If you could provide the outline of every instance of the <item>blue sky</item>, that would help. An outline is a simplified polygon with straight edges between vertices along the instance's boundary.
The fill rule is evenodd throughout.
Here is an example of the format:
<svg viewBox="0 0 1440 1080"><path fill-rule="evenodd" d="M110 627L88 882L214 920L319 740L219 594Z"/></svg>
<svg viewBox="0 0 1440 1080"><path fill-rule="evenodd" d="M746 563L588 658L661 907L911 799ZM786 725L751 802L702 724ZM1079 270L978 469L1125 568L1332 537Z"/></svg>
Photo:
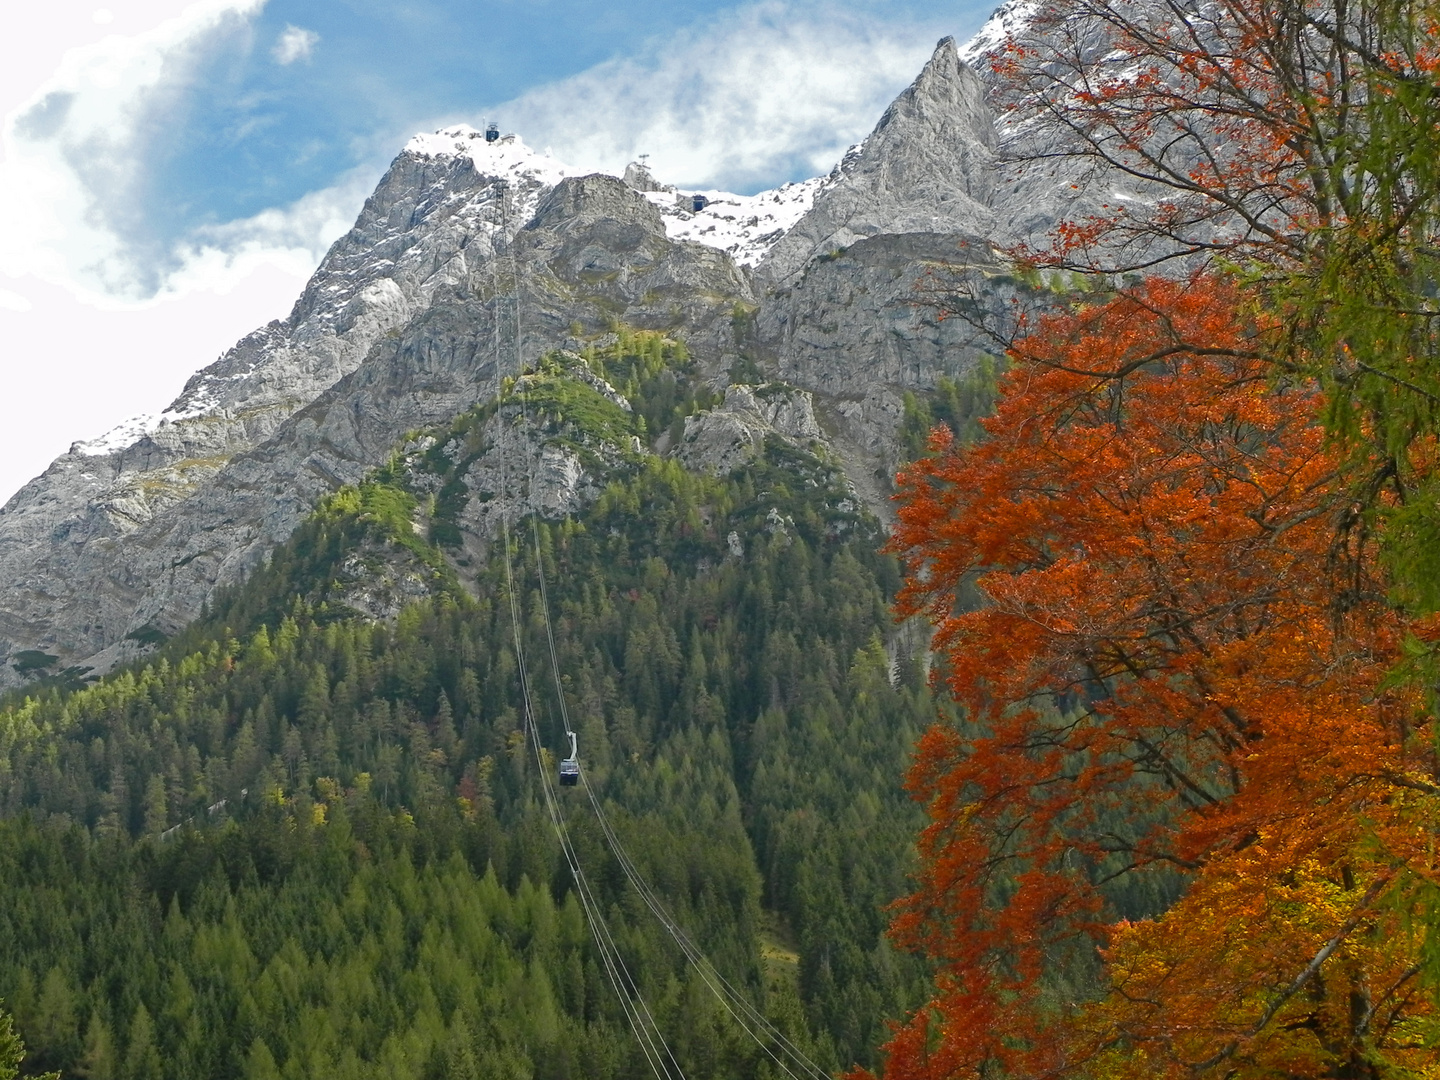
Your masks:
<svg viewBox="0 0 1440 1080"><path fill-rule="evenodd" d="M412 133L449 123L493 120L572 166L616 171L641 152L668 182L749 192L820 173L872 126L889 100L914 77L940 35L970 36L990 13L991 0L762 0L758 3L548 0L397 0L53 0L44 7L5 14L0 42L0 109L5 115L0 161L0 366L13 391L0 397L0 500L54 453L135 411L159 411L190 373L259 321L282 314L327 245L346 228L387 163ZM51 410L44 395L63 371L73 429L35 427ZM44 331L59 318L74 338L59 353ZM44 347L49 369L35 369L25 356Z"/></svg>
<svg viewBox="0 0 1440 1080"><path fill-rule="evenodd" d="M764 5L660 0L596 3L579 0L499 0L477 3L271 0L241 27L226 24L198 45L201 69L181 94L157 104L156 134L168 143L143 193L145 221L178 231L201 220L243 218L326 186L345 169L389 157L410 130L441 118L506 117L506 106L529 92L621 58L635 60L642 70L663 64L667 50L691 48L752 15L754 25L820 27L841 21L862 41L867 32L888 42L932 43L942 32L974 30L990 4L871 0L864 3L779 3ZM289 63L277 63L277 45L298 30L307 47ZM801 178L794 168L771 175L733 178L748 186ZM868 65L865 54L849 56L858 77ZM590 117L602 129L616 120L599 113ZM584 100L573 102L577 114L587 111ZM692 58L703 67L703 47Z"/></svg>

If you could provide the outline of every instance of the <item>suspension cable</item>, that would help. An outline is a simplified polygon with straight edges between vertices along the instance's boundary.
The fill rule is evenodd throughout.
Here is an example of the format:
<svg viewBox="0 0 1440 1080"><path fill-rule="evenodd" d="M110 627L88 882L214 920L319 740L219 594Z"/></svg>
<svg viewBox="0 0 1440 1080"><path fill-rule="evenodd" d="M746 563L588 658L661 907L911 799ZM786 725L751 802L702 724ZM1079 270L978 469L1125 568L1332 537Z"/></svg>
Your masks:
<svg viewBox="0 0 1440 1080"><path fill-rule="evenodd" d="M794 1078L791 1063L804 1075L816 1080L828 1080L829 1074L817 1065L762 1013L708 959L670 914L641 873L619 839L583 769L581 779L608 845L629 881L653 915L670 934L705 984L747 1034L765 1051L782 1071ZM775 1053L771 1044L777 1046L789 1059L789 1064Z"/></svg>
<svg viewBox="0 0 1440 1080"><path fill-rule="evenodd" d="M500 521L512 631L522 700L522 723L535 757L546 809L576 887L576 892L609 981L650 1068L658 1080L684 1080L684 1074L659 1029L625 963L582 868L546 768L523 641L521 606L515 584L506 496L509 486L507 458L502 447L500 457ZM521 284L513 246L507 237L515 294L515 310L517 389L522 425L528 422L523 379L523 338L520 318ZM502 390L501 303L499 248L493 254L495 377L497 403ZM508 185L501 184L500 234L508 233ZM552 651L554 646L546 599L545 621ZM527 490L533 493L533 467L528 469ZM544 599L544 566L540 566L540 580ZM538 527L534 533L538 550Z"/></svg>
<svg viewBox="0 0 1440 1080"><path fill-rule="evenodd" d="M579 777L612 854L641 899L671 937L707 987L751 1039L755 1041L787 1076L796 1077L791 1065L811 1080L828 1080L829 1074L817 1065L752 1004L750 1000L720 973L668 912L625 849L582 768ZM531 515L531 529L541 606L558 709L565 734L574 746L574 736L561 671L550 608L537 513ZM521 282L513 244L507 244L515 292L514 318L517 371L521 368L523 334ZM512 618L516 633L517 663L522 673L527 710L531 698L519 641L519 616L512 584L511 592ZM507 576L511 575L507 518L502 504L502 528L505 532ZM518 387L522 423L528 419L524 387ZM621 970L642 1010L645 1005L627 971ZM548 799L553 798L548 773L540 763ZM527 458L528 485L533 493L533 463ZM582 877L577 863L571 868L578 885ZM777 1045L789 1061L776 1054L772 1047ZM660 1041L668 1057L670 1052L662 1037ZM539 733L535 729L535 743L538 753ZM496 321L497 341L499 330L497 306ZM654 1023L646 1008L645 1016Z"/></svg>
<svg viewBox="0 0 1440 1080"><path fill-rule="evenodd" d="M562 685L553 630L541 549L538 512L531 515L531 523L543 617L552 663L551 667L554 680L560 716L566 736L573 740L575 734L571 726L566 699ZM522 285L513 244L507 244L515 290L514 318L517 362L518 367L523 348L522 295ZM526 418L526 403L523 388L520 396L522 420ZM533 463L527 457L527 465L531 470L530 482L533 486Z"/></svg>

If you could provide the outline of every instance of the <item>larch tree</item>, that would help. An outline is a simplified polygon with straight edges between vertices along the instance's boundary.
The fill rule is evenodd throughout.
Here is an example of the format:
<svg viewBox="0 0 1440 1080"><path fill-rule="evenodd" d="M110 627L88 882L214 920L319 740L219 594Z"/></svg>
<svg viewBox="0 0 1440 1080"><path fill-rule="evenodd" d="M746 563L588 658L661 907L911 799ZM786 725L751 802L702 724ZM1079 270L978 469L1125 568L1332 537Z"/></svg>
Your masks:
<svg viewBox="0 0 1440 1080"><path fill-rule="evenodd" d="M12 1016L0 1008L0 1080L13 1080L18 1076L26 1054L24 1043L15 1031ZM34 1080L59 1080L60 1075L57 1071L36 1076Z"/></svg>

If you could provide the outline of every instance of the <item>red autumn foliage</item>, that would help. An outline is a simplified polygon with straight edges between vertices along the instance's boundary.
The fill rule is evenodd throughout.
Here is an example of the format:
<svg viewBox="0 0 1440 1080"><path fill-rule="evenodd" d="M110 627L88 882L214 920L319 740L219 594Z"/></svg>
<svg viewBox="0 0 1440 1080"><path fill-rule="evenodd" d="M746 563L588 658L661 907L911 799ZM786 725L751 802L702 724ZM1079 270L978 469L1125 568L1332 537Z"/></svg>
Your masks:
<svg viewBox="0 0 1440 1080"><path fill-rule="evenodd" d="M964 711L959 725L935 724L920 742L908 786L928 811L914 893L899 904L893 936L937 962L935 999L897 1027L887 1055L886 1080L979 1076L1400 1076L1436 1068L1433 987L1424 984L1425 918L1435 909L1437 774L1430 722L1414 685L1386 677L1404 658L1408 626L1387 602L1368 552L1348 537L1337 459L1316 420L1319 396L1306 385L1278 385L1252 344L1266 330L1223 280L1152 281L1126 294L1042 321L1016 349L997 412L977 446L956 447L938 432L926 457L901 474L899 523L892 542L908 573L898 612L932 619L940 676Z"/></svg>

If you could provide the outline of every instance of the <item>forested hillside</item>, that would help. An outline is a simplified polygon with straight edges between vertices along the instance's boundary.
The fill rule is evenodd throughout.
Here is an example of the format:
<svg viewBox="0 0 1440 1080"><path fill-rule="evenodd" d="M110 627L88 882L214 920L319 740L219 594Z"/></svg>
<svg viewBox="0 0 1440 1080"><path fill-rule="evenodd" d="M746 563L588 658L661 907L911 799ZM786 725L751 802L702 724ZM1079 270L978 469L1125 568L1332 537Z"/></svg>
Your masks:
<svg viewBox="0 0 1440 1080"><path fill-rule="evenodd" d="M481 565L463 565L452 520L467 497L447 445L483 450L491 423L526 424L610 463L609 484L587 512L568 520L514 524L512 571L524 614L522 638L544 739L555 756L563 750L534 553L541 552L564 689L587 771L635 862L715 965L827 1069L873 1061L885 1020L924 1000L925 968L886 943L884 906L904 891L917 815L899 785L912 744L936 709L916 661L891 649L888 604L899 578L874 521L855 508L833 464L775 440L742 469L718 478L627 447L631 431L664 429L711 400L693 384L683 348L629 332L588 362L630 393L635 410L626 413L566 373L580 358L558 358L443 431L416 434L371 481L333 496L245 586L221 594L205 617L138 667L77 688L75 672L34 685L0 714L0 987L31 1052L25 1069L91 1077L632 1076L645 1066L599 963L541 799L524 736L505 567L496 543ZM743 1036L627 885L580 795L571 788L564 810L611 929L687 1076L776 1075L765 1049ZM425 585L392 621L370 619L346 603L371 583L402 580Z"/></svg>

